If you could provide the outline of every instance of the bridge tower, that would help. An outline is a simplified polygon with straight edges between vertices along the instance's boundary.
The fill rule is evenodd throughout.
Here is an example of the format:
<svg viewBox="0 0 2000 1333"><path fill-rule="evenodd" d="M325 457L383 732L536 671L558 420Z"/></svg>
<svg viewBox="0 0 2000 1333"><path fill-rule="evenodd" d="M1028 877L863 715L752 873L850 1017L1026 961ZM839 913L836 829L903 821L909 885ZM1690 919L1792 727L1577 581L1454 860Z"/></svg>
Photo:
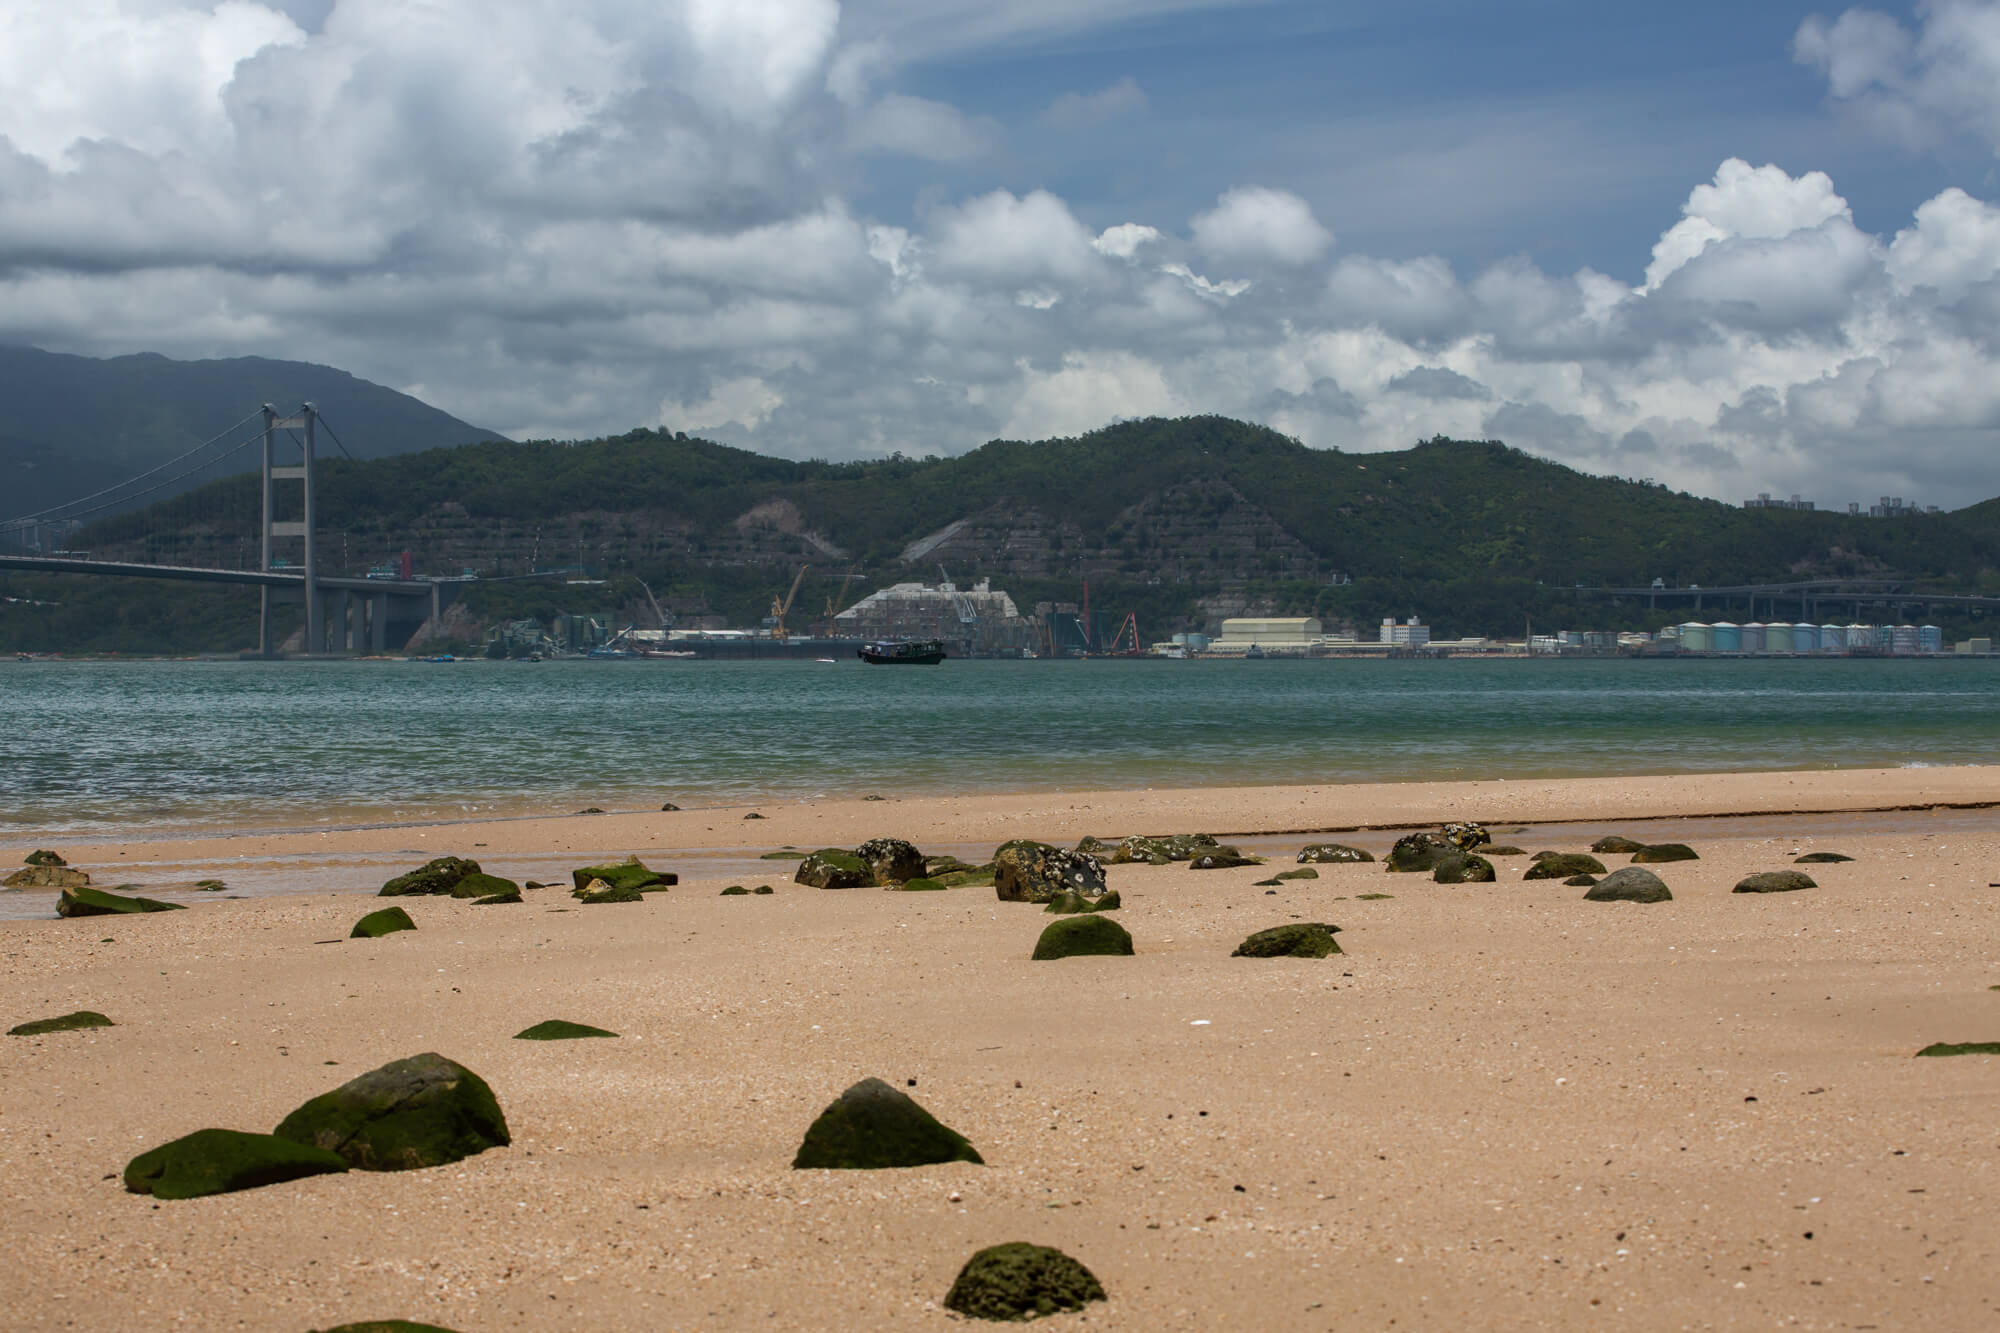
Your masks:
<svg viewBox="0 0 2000 1333"><path fill-rule="evenodd" d="M268 402L262 409L264 423L262 455L260 569L271 570L275 539L303 539L303 592L305 608L305 653L316 656L325 650L316 540L316 505L314 466L317 413L314 403L304 404L298 417L281 417ZM302 485L302 520L274 520L275 483L297 479ZM276 431L302 430L301 463L294 465L275 465ZM275 653L272 632L272 588L260 589L260 654L268 658Z"/></svg>

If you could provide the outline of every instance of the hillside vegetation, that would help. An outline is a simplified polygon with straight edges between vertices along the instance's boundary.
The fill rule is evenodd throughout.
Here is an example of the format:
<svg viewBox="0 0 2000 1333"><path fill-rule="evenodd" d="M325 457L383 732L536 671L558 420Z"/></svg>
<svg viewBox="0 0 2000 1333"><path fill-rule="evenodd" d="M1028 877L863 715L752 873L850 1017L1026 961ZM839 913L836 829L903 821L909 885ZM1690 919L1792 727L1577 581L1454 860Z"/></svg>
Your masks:
<svg viewBox="0 0 2000 1333"><path fill-rule="evenodd" d="M505 574L576 564L613 581L599 592L524 584L483 588L476 603L492 616L561 609L643 617L639 578L680 614L707 612L752 624L803 563L815 569L799 599L809 618L853 568L852 596L900 579L991 578L1021 601L1078 600L1086 578L1097 608L1138 611L1149 638L1246 610L1371 625L1381 614L1422 614L1443 633L1519 633L1524 618L1574 627L1637 624L1643 613L1574 599L1575 584L1723 584L1835 574L1898 575L1940 590L2000 592L2000 499L1955 514L1884 520L1814 512L1744 510L1634 481L1589 476L1497 443L1433 439L1401 452L1357 455L1309 448L1260 426L1214 417L1124 422L1080 437L1039 442L996 441L962 456L839 464L780 460L671 433L644 430L587 443L495 442L361 462L329 461L322 475L322 550L340 571L356 573L411 549L419 572ZM255 549L255 481L240 477L94 526L84 537L96 554L236 567Z"/></svg>

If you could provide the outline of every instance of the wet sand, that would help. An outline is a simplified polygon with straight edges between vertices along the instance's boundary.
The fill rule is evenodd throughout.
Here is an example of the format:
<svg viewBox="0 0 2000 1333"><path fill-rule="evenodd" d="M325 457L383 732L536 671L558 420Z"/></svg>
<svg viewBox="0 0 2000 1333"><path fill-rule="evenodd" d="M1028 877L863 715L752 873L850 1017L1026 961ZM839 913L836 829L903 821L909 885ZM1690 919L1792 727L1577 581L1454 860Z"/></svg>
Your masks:
<svg viewBox="0 0 2000 1333"><path fill-rule="evenodd" d="M138 917L0 921L0 1026L93 1007L119 1027L0 1041L0 1233L10 1257L7 1327L296 1329L399 1316L462 1330L945 1327L942 1294L975 1248L1017 1238L1060 1246L1096 1271L1112 1296L1056 1328L1979 1328L1994 1322L1999 1061L1911 1059L1930 1041L2000 1040L2000 770L1964 768L1641 779L985 796L709 810L61 847L100 884L138 882L195 910ZM513 1146L431 1171L325 1177L212 1198L160 1203L124 1192L117 1177L133 1154L206 1125L266 1131L299 1102L367 1069L427 1049L461 1060L492 1083L513 1129ZM1001 839L1196 830L1232 835L1275 858L1264 868L1111 867L1137 957L1027 961L1046 914L976 887L929 894L807 890L756 852L902 835L929 851L988 852ZM1503 858L1498 885L1444 886L1370 865L1319 865L1320 879L1256 886L1318 832L1381 851L1404 826L1486 818L1501 842L1577 851L1603 832L1693 842L1703 859L1657 867L1673 903L1596 904ZM420 930L370 942L343 939L385 876L447 851L514 878L635 852L683 882L638 904L580 908L558 888L503 908L404 898ZM789 1170L805 1126L843 1087L871 1074L897 1084L974 1142L988 1163L854 1174ZM1345 954L1320 961L1231 959L1249 931L1298 919L1339 923ZM1809 867L1818 889L1769 897L1729 893L1737 879L1814 849L1854 854L1855 863ZM619 1041L519 1043L512 1033L551 1016L609 1026ZM774 884L768 897L718 897L730 882ZM185 892L213 875L249 897Z"/></svg>

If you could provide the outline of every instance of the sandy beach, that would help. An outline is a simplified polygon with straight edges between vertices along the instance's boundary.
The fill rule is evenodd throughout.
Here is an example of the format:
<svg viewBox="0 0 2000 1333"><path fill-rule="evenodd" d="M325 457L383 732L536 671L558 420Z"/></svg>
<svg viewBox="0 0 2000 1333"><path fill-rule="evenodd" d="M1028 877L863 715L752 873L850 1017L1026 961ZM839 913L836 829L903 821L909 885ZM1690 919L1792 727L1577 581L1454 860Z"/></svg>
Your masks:
<svg viewBox="0 0 2000 1333"><path fill-rule="evenodd" d="M301 1330L396 1316L460 1329L943 1328L942 1297L968 1255L1002 1240L1055 1244L1093 1269L1110 1298L1050 1324L1126 1329L1975 1329L1995 1322L2000 1062L1985 1056L1913 1060L1925 1044L2000 1039L2000 767L963 797L682 810L327 831L209 831L58 849L102 886L131 882L193 910L140 916L0 921L0 1026L96 1008L116 1027L0 1040L0 1237L9 1255L5 1327ZM431 1171L333 1175L183 1202L127 1194L118 1177L132 1155L207 1125L266 1132L300 1102L380 1064L428 1050L462 1061L493 1085L513 1144ZM977 887L923 894L805 889L760 852L892 837L982 860L999 841L1197 830L1272 857L1265 867L1111 866L1135 957L1028 961L1048 914ZM1382 854L1401 830L1483 819L1500 843L1579 852L1603 833L1691 843L1701 859L1658 866L1673 902L1599 905L1557 881L1522 882L1527 857L1498 858L1498 884L1449 886L1372 865L1319 865L1319 879L1257 886L1308 841L1342 840ZM682 883L641 903L581 907L558 886L511 907L403 898L419 929L373 941L344 938L384 878L450 852L511 878L567 879L566 867L636 854ZM974 1143L987 1163L868 1172L793 1171L789 1164L811 1119L846 1086L871 1075L892 1082ZM1313 961L1229 957L1247 933L1294 920L1337 922L1345 954ZM1737 896L1733 884L1814 850L1848 853L1805 892ZM606 1026L618 1041L521 1042L512 1034L547 1017ZM53 893L9 894L8 909L52 911ZM720 897L729 883L772 883L772 896ZM244 896L194 893L211 876Z"/></svg>

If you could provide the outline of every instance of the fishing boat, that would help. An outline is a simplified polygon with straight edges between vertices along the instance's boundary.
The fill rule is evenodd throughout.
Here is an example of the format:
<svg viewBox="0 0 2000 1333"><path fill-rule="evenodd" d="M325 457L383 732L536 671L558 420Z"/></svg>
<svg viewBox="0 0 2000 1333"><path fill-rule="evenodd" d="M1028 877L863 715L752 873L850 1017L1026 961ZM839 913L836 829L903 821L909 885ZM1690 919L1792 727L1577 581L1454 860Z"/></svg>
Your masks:
<svg viewBox="0 0 2000 1333"><path fill-rule="evenodd" d="M880 665L935 665L945 660L946 655L943 643L939 640L882 641L866 644L857 650L857 655L867 663Z"/></svg>

